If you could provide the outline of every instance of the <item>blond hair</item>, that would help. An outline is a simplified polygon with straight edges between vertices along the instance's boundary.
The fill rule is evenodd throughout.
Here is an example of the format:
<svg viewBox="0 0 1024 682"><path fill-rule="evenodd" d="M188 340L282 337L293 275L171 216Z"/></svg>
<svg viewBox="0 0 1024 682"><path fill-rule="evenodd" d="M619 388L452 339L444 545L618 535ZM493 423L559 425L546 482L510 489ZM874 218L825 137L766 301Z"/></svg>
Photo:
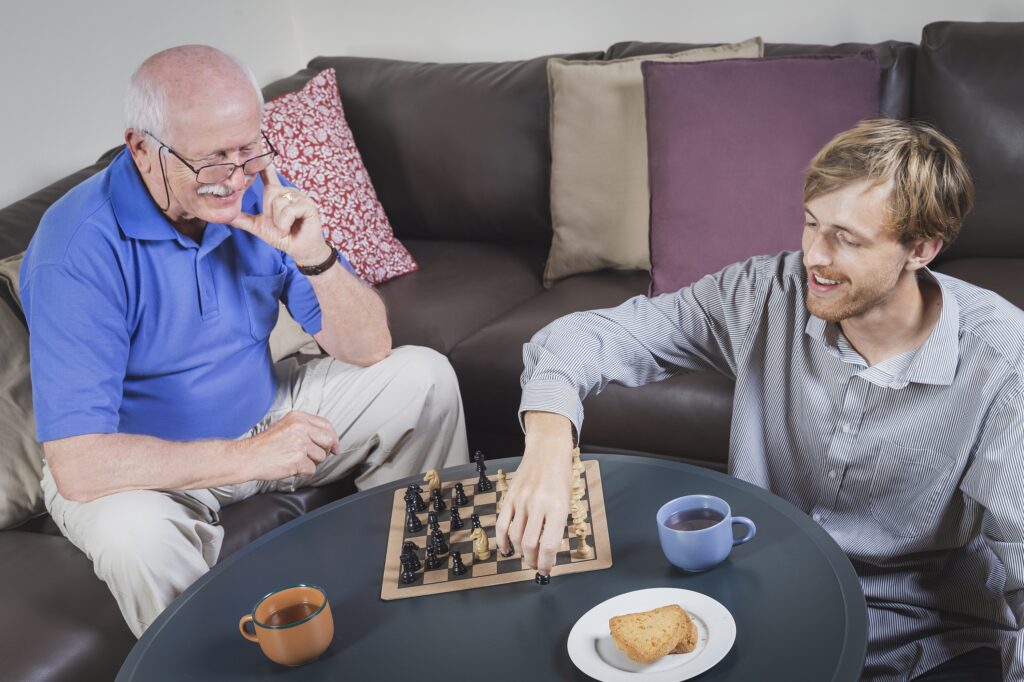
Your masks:
<svg viewBox="0 0 1024 682"><path fill-rule="evenodd" d="M906 244L940 237L946 247L956 239L963 220L973 205L974 189L969 172L957 147L933 127L925 123L892 119L864 120L854 128L835 136L812 160L806 174L804 186L804 203L854 182L865 179L893 185L889 199L890 227L895 231L900 242Z"/></svg>

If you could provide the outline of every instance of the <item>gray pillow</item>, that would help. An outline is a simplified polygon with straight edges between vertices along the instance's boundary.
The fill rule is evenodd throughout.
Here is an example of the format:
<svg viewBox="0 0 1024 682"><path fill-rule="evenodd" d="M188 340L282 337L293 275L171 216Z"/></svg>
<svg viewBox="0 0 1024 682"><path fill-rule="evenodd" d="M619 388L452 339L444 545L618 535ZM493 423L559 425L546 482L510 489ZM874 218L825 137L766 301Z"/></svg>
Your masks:
<svg viewBox="0 0 1024 682"><path fill-rule="evenodd" d="M16 312L0 301L0 346L4 353L4 361L0 369L0 529L15 526L32 516L45 511L40 484L43 455L42 447L36 442L30 378L28 332ZM10 288L13 300L18 302L18 273L24 254L19 254L0 261L0 285Z"/></svg>

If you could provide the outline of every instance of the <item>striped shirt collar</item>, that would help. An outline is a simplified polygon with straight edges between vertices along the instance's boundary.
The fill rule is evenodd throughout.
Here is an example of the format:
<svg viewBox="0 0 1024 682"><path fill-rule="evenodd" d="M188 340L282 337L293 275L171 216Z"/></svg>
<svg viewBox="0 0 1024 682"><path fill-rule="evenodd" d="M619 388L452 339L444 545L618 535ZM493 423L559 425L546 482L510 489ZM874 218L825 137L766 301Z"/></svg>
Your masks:
<svg viewBox="0 0 1024 682"><path fill-rule="evenodd" d="M939 286L942 303L942 308L938 322L922 346L915 350L897 355L870 367L844 337L838 324L825 321L809 313L804 333L825 345L828 351L843 362L864 367L856 374L875 385L895 389L903 389L910 383L928 384L946 386L952 383L959 361L959 326L960 308L955 296L947 289L942 280L926 268L923 273Z"/></svg>

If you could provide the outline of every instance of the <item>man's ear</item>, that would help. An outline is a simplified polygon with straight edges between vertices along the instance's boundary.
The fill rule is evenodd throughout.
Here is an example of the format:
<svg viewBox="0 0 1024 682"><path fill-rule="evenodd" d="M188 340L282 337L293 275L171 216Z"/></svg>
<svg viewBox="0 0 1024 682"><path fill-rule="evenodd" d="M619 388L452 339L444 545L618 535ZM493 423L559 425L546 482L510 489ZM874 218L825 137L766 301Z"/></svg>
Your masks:
<svg viewBox="0 0 1024 682"><path fill-rule="evenodd" d="M125 143L134 160L139 171L144 174L148 173L158 161L150 139L142 133L133 129L127 129L125 132Z"/></svg>
<svg viewBox="0 0 1024 682"><path fill-rule="evenodd" d="M910 271L914 271L926 267L941 252L943 245L943 241L939 238L934 238L920 241L913 245L906 264L906 269Z"/></svg>

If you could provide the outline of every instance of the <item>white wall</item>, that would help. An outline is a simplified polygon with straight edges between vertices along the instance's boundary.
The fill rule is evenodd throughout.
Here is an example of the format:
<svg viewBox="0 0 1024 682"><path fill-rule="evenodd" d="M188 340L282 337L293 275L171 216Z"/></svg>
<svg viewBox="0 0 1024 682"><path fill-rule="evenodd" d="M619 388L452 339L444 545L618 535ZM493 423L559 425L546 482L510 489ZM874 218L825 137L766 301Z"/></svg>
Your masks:
<svg viewBox="0 0 1024 682"><path fill-rule="evenodd" d="M693 42L736 41L760 34L768 42L836 43L841 42L876 42L889 39L919 42L923 25L940 20L995 21L1024 21L1024 4L1017 0L517 0L513 2L488 2L484 0L384 0L377 1L295 0L297 30L304 57L341 54L443 61L499 60L525 58L560 52L602 50L616 41L633 40Z"/></svg>
<svg viewBox="0 0 1024 682"><path fill-rule="evenodd" d="M188 42L208 43L234 53L252 67L261 84L292 73L317 54L347 54L441 61L518 59L559 52L600 50L621 39L700 42L733 41L761 34L768 42L874 42L891 38L916 42L925 23L945 19L979 21L1024 21L1024 4L1016 0L573 0L519 0L509 3L468 0L185 0L164 3L154 0L24 1L4 3L0 29L0 148L4 161L0 173L0 208L94 161L105 150L119 143L123 134L121 102L129 74L147 56L160 49Z"/></svg>
<svg viewBox="0 0 1024 682"><path fill-rule="evenodd" d="M96 160L101 153L123 141L122 97L129 77L141 61L158 50L184 43L208 43L233 53L248 64L262 84L294 72L305 64L300 52L290 6L277 0L179 0L159 3L152 0L24 1L4 3L0 23L0 146L3 162L0 172L0 208Z"/></svg>

